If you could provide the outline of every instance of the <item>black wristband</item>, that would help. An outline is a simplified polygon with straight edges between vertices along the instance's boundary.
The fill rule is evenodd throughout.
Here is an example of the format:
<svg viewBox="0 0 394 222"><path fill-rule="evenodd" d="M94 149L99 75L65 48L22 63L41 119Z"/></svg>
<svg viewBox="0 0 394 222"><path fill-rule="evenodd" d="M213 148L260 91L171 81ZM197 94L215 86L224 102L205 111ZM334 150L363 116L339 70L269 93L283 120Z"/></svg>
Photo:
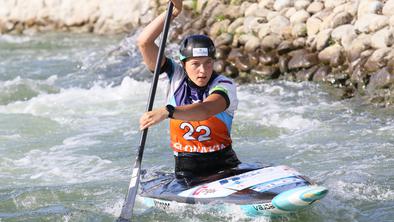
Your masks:
<svg viewBox="0 0 394 222"><path fill-rule="evenodd" d="M169 112L168 117L169 118L173 118L174 110L175 112L175 107L169 104L167 105L165 106L167 107L165 107L168 112Z"/></svg>

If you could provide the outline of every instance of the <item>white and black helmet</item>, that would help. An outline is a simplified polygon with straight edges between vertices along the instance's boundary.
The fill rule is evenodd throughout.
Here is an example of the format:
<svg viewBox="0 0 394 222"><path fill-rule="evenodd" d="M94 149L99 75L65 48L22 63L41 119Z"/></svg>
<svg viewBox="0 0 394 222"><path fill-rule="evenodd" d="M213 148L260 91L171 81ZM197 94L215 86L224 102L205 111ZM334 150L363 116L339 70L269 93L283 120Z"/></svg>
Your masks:
<svg viewBox="0 0 394 222"><path fill-rule="evenodd" d="M215 47L213 42L208 36L204 35L190 35L183 40L180 47L180 61L184 61L189 58L198 57L202 57L207 56L213 58L215 58Z"/></svg>

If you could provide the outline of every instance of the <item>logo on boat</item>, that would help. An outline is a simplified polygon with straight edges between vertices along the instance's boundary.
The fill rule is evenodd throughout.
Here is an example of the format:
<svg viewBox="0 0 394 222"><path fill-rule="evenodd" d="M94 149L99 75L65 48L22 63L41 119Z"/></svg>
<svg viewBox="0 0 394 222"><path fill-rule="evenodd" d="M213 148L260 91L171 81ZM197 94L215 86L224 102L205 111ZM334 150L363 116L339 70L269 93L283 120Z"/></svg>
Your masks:
<svg viewBox="0 0 394 222"><path fill-rule="evenodd" d="M207 186L202 186L200 187L194 191L192 195L196 196L201 195L206 195L212 193L214 193L216 190L214 188L210 188Z"/></svg>
<svg viewBox="0 0 394 222"><path fill-rule="evenodd" d="M169 209L170 205L171 204L167 202L157 201L159 200L154 200L154 203L155 207L159 208L160 209L166 210Z"/></svg>
<svg viewBox="0 0 394 222"><path fill-rule="evenodd" d="M263 211L272 209L276 208L271 204L273 203L262 203L264 204L253 205L253 208L257 211Z"/></svg>

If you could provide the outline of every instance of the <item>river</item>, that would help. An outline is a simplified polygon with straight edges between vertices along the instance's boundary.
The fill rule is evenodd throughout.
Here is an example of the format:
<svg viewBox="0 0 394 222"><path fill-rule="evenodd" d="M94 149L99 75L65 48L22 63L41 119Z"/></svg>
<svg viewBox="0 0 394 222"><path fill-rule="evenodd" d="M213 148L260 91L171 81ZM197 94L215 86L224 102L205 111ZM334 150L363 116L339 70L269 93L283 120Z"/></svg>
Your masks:
<svg viewBox="0 0 394 222"><path fill-rule="evenodd" d="M149 91L151 78L144 66L135 45L135 36L100 36L89 34L48 33L29 36L0 35L0 221L113 221L119 214L127 189L139 141L138 119L145 109ZM365 106L357 99L338 101L331 97L327 88L310 82L297 83L280 81L238 86L239 107L232 128L233 146L241 161L267 163L277 165L285 164L295 168L329 189L329 193L323 200L306 210L284 220L293 222L394 221L394 125L393 110ZM242 217L236 212L229 214L193 209L181 209L176 212L165 212L145 208L138 198L134 212L137 221L271 221L267 218L250 219ZM143 159L143 167L150 172L161 171L171 172L173 168L173 157L169 148L168 123L164 122L150 129ZM165 79L159 85L155 106L164 105ZM176 45L169 45L169 53L175 54Z"/></svg>

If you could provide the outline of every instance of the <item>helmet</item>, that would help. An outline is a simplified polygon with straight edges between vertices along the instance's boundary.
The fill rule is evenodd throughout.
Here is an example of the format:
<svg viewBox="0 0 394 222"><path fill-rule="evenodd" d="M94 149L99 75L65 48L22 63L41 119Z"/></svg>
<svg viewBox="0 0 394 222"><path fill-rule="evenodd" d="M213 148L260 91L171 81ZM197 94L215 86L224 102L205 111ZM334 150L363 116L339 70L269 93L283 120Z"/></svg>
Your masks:
<svg viewBox="0 0 394 222"><path fill-rule="evenodd" d="M207 57L215 58L215 47L213 42L208 36L204 35L190 35L183 40L181 44L180 51L180 60L184 62L187 58L198 57L209 56Z"/></svg>

